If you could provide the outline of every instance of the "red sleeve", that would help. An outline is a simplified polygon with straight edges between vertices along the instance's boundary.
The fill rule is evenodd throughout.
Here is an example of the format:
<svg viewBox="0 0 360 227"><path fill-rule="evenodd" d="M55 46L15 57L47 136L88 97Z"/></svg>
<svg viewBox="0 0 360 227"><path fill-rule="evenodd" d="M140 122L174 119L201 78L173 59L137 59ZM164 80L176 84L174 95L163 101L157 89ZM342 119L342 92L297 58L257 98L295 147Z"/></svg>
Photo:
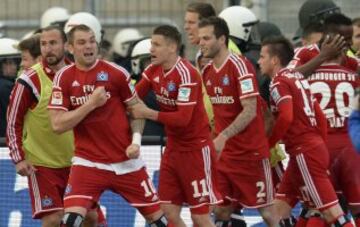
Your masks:
<svg viewBox="0 0 360 227"><path fill-rule="evenodd" d="M289 99L284 99L277 105L278 111L278 115L274 124L273 129L271 133L271 135L269 139L269 144L270 148L274 147L277 142L281 140L286 133L291 124L293 120L293 105L291 100Z"/></svg>
<svg viewBox="0 0 360 227"><path fill-rule="evenodd" d="M7 115L7 142L10 152L10 156L12 160L15 164L25 159L25 155L24 151L22 147L22 142L24 119L25 115L29 109L35 105L37 101L32 92L30 87L25 85L25 81L24 83L20 78L16 83L12 92L9 103Z"/></svg>
<svg viewBox="0 0 360 227"><path fill-rule="evenodd" d="M159 112L158 117L158 121L167 126L176 127L186 127L190 122L192 115L193 115L194 105L191 105L187 106L178 106L178 110L173 112Z"/></svg>
<svg viewBox="0 0 360 227"><path fill-rule="evenodd" d="M322 138L326 141L327 137L327 121L326 117L323 112L318 102L315 101L314 106L314 108L316 120L318 124L318 128L321 134Z"/></svg>
<svg viewBox="0 0 360 227"><path fill-rule="evenodd" d="M237 77L238 82L238 86L239 98L242 99L258 95L259 93L255 74L256 76L255 70L250 62L245 58L241 57L237 57L231 56L230 59L234 66L234 73Z"/></svg>
<svg viewBox="0 0 360 227"><path fill-rule="evenodd" d="M143 73L142 79L136 84L135 89L137 94L140 99L144 99L148 93L151 87L151 84L148 78Z"/></svg>
<svg viewBox="0 0 360 227"><path fill-rule="evenodd" d="M200 75L195 71L190 77L190 73L185 73L182 78L186 77L179 86L177 100L176 102L177 106L177 111L169 112L159 112L158 121L168 126L177 127L186 127L190 122L193 115L193 112L198 100L203 98L202 95L202 85Z"/></svg>
<svg viewBox="0 0 360 227"><path fill-rule="evenodd" d="M355 72L358 72L359 67L359 63L357 59L356 61L356 59L352 57L346 56L345 58L345 62L344 66L348 69L349 69Z"/></svg>
<svg viewBox="0 0 360 227"><path fill-rule="evenodd" d="M243 76L238 78L239 82L239 98L242 99L258 95L259 94L255 76L251 75L247 76Z"/></svg>

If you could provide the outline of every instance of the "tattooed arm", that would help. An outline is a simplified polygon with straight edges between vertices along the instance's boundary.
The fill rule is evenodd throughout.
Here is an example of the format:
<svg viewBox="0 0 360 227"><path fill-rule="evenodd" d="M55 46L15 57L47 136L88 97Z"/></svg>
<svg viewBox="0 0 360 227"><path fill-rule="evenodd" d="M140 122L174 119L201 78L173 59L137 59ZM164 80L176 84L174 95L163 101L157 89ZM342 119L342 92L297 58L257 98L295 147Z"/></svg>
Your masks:
<svg viewBox="0 0 360 227"><path fill-rule="evenodd" d="M130 120L130 126L133 134L132 143L127 147L126 152L127 156L130 158L138 158L140 154L141 139L145 124L145 119L135 119L131 117L130 116L129 122ZM127 103L127 107L130 107L135 105L136 104L140 103L140 100L138 98L134 98L128 102Z"/></svg>
<svg viewBox="0 0 360 227"><path fill-rule="evenodd" d="M214 143L216 151L219 152L223 149L227 140L237 134L243 131L256 116L257 110L257 98L256 96L244 99L241 100L241 105L243 106L243 110L238 115L232 123L225 129L214 139Z"/></svg>

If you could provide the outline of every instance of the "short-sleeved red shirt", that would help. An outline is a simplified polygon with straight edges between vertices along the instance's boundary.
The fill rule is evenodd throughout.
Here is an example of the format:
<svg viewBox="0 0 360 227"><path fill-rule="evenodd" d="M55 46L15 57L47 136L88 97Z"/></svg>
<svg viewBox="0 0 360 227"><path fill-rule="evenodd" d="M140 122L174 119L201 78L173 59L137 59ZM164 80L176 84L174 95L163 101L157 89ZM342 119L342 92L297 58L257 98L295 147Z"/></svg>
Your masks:
<svg viewBox="0 0 360 227"><path fill-rule="evenodd" d="M107 93L108 99L104 105L92 111L74 128L75 142L75 155L94 162L107 163L113 163L128 160L125 150L131 141L131 132L126 111L126 102L132 99L136 96L129 73L123 68L109 62L101 60L97 60L93 67L87 71L80 70L74 65L67 66L58 72L54 80L52 95L48 109L58 109L68 111L76 109L85 103L96 87L104 86Z"/></svg>
<svg viewBox="0 0 360 227"><path fill-rule="evenodd" d="M210 62L203 70L204 84L213 106L215 126L215 133L218 134L230 125L243 110L240 100L252 97L257 97L257 112L256 116L244 130L231 138L227 141L224 149L221 155L236 160L253 159L258 160L269 157L269 152L268 143L265 134L264 126L263 107L261 97L259 93L254 69L249 61L245 57L230 54L221 67L217 68Z"/></svg>

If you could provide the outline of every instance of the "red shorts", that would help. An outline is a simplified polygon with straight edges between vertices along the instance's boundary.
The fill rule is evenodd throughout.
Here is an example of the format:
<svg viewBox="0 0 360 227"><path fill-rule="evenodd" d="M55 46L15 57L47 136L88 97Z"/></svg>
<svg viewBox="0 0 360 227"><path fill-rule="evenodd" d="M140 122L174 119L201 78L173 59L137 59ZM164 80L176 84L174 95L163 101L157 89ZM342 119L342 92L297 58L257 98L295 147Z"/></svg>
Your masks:
<svg viewBox="0 0 360 227"><path fill-rule="evenodd" d="M32 206L32 215L34 219L40 219L44 216L51 213L56 211L63 210L63 197L65 190L67 182L69 176L70 168L50 168L38 166L34 166L37 170L36 172L28 177L29 192L31 200Z"/></svg>
<svg viewBox="0 0 360 227"><path fill-rule="evenodd" d="M92 209L96 207L101 194L106 190L110 190L122 196L128 203L137 208L142 215L147 215L159 210L160 209L158 196L150 178L144 168L133 172L121 175L116 175L114 172L95 168L75 165L71 167L71 170L68 183L65 194L64 201L64 207L66 208L76 206L84 207L88 209Z"/></svg>
<svg viewBox="0 0 360 227"><path fill-rule="evenodd" d="M273 183L275 187L275 190L277 193L280 187L280 184L283 178L285 171L284 167L282 162L278 162L276 166L272 167L272 175ZM286 201L291 207L295 207L296 204L300 201L301 201L301 197L298 195L297 197L295 193L292 193L297 190L295 189L294 188L291 195L283 196L282 200L286 200ZM277 197L279 197L279 194L277 194Z"/></svg>
<svg viewBox="0 0 360 227"><path fill-rule="evenodd" d="M167 148L162 156L160 168L159 187L159 195L162 203L172 203L180 206L184 203L188 204L192 213L202 214L209 212L209 204L216 204L221 202L221 196L217 189L215 161L216 157L215 151L212 142L210 142L200 150L196 150L185 152L181 151L181 152Z"/></svg>
<svg viewBox="0 0 360 227"><path fill-rule="evenodd" d="M294 156L290 156L289 162L278 191L277 194L277 198L285 200L290 199L292 200L297 197L301 197L301 200L311 208L316 208L322 210L326 209L338 203L336 194L330 180L328 168L329 162L329 154L324 144L322 144L313 149L305 151Z"/></svg>
<svg viewBox="0 0 360 227"><path fill-rule="evenodd" d="M251 160L237 161L233 163L228 163L225 168L219 168L218 173L219 189L223 196L227 200L223 205L228 206L231 200L232 202L236 201L246 208L261 208L272 204L274 196L274 189L272 181L271 168L270 163L268 159L264 159L262 160Z"/></svg>
<svg viewBox="0 0 360 227"><path fill-rule="evenodd" d="M353 205L360 206L360 156L356 152L347 134L345 136L337 136L333 140L333 136L329 136L327 145L330 153L330 167L331 179L333 183L335 190L343 193L349 205ZM340 139L342 141L337 141Z"/></svg>

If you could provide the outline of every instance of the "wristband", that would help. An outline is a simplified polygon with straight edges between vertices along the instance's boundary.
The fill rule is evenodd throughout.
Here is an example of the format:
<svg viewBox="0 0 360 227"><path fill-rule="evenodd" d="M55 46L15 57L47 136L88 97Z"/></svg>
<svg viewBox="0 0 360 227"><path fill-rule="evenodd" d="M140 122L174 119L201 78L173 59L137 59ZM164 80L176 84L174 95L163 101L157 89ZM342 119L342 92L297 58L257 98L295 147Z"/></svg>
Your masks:
<svg viewBox="0 0 360 227"><path fill-rule="evenodd" d="M133 144L137 144L135 145L141 146L141 140L142 136L139 132L135 132L134 134L133 132L132 143Z"/></svg>

